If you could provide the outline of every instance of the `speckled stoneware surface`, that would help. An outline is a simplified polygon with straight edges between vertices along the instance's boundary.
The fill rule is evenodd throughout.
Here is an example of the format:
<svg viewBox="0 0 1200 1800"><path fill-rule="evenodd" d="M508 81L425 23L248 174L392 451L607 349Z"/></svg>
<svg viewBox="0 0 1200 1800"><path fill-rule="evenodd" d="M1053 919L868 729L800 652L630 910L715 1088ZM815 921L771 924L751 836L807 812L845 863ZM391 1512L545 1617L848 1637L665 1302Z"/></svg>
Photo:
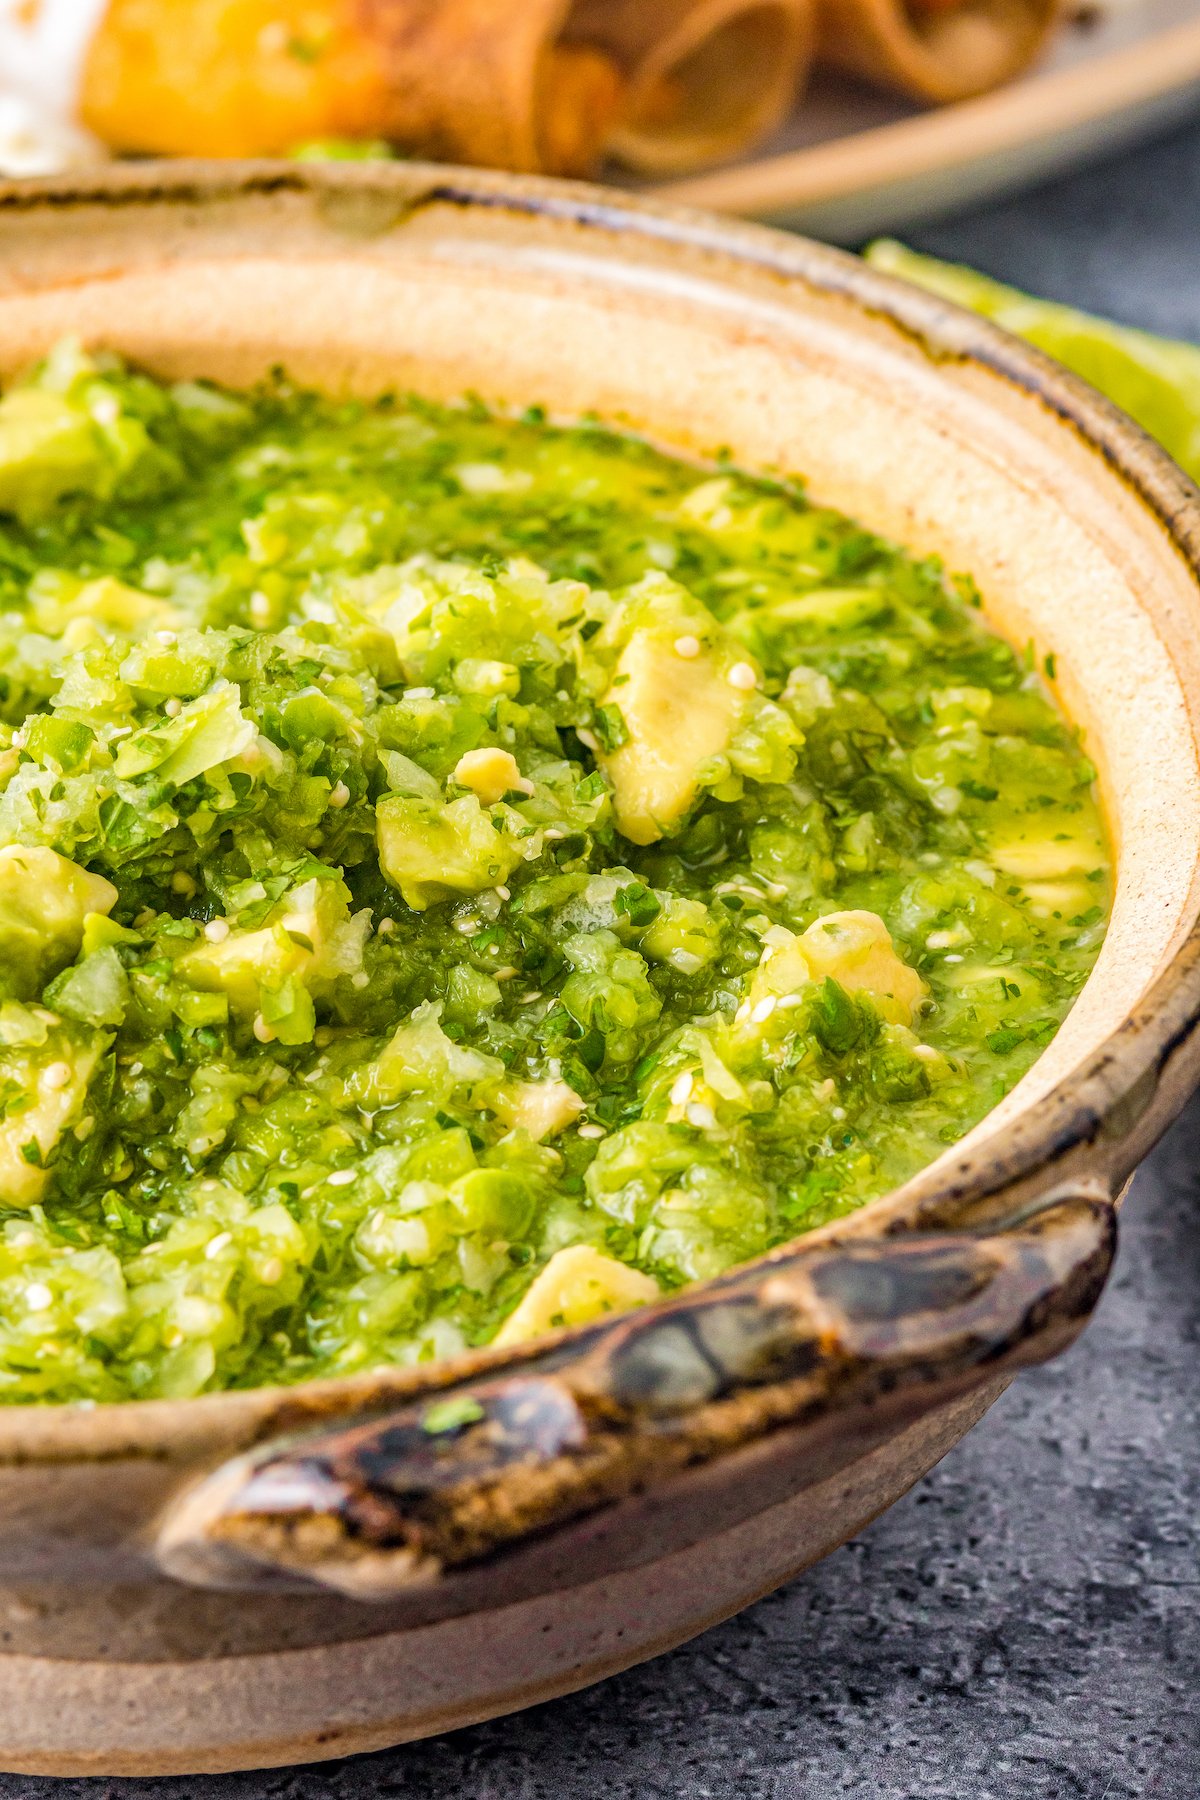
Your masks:
<svg viewBox="0 0 1200 1800"><path fill-rule="evenodd" d="M1112 930L1094 976L1055 1044L994 1117L900 1192L742 1272L643 1314L528 1349L278 1393L0 1415L0 1593L10 1625L0 1658L0 1765L65 1773L246 1767L343 1753L429 1732L564 1691L680 1640L823 1554L912 1484L979 1415L1015 1369L1068 1343L1093 1305L1112 1256L1115 1194L1200 1073L1200 949L1195 934L1200 827L1197 517L1194 490L1137 432L1079 385L986 327L819 247L551 184L426 169L237 170L182 166L126 172L85 186L0 189L0 367L15 367L67 330L123 350L161 372L250 379L281 359L298 378L369 391L398 385L604 414L690 453L728 444L745 464L802 470L820 498L977 576L999 628L1057 653L1061 694L1100 765L1120 866ZM426 1395L469 1389L483 1416L433 1443L420 1426Z"/></svg>

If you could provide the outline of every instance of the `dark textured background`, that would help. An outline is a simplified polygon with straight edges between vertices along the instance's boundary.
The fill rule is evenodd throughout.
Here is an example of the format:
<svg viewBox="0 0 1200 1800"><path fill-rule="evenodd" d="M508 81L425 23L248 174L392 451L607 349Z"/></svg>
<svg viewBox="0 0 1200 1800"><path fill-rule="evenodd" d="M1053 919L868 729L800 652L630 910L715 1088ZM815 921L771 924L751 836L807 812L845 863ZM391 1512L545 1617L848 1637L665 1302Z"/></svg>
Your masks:
<svg viewBox="0 0 1200 1800"><path fill-rule="evenodd" d="M573 1698L422 1745L322 1768L192 1781L72 1782L0 1777L0 1800L370 1800L396 1795L451 1800L656 1800L678 1796L755 1800L1200 1800L1200 1101L1141 1172L1124 1215L1120 1266L1084 1341L1054 1366L1022 1376L968 1439L903 1502L807 1576L679 1651ZM1003 205L908 235L919 245L1040 291L1200 341L1200 126L1138 153Z"/></svg>

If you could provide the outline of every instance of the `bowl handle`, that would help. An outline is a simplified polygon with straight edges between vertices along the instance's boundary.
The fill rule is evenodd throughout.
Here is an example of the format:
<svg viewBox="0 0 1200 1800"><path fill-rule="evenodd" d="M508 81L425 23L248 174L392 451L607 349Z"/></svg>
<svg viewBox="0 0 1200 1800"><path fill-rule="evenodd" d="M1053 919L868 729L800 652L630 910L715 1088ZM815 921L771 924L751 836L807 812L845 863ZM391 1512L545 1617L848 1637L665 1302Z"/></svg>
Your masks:
<svg viewBox="0 0 1200 1800"><path fill-rule="evenodd" d="M1077 1187L1044 1199L999 1230L898 1236L803 1245L645 1313L631 1313L570 1336L513 1349L484 1372L377 1412L267 1443L224 1464L176 1500L160 1526L156 1548L160 1567L179 1580L206 1587L324 1589L380 1600L721 1456L783 1427L815 1430L831 1420L850 1440L895 1419L898 1424L1004 1373L1051 1356L1075 1338L1099 1296L1116 1248L1115 1212L1106 1195Z"/></svg>

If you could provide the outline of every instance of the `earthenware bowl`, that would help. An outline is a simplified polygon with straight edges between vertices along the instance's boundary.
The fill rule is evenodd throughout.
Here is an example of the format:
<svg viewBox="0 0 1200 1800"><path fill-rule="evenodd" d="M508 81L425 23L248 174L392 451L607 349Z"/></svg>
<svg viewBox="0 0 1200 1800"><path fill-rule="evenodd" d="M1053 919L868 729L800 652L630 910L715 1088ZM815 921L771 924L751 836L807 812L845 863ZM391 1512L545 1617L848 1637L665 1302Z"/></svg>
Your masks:
<svg viewBox="0 0 1200 1800"><path fill-rule="evenodd" d="M699 456L724 445L746 466L804 473L818 498L978 579L991 618L1013 640L1055 655L1056 685L1101 772L1119 870L1113 923L1095 972L1054 1044L991 1118L901 1191L755 1265L628 1319L430 1368L186 1401L0 1411L0 1765L13 1770L107 1774L240 1768L340 1755L459 1725L575 1688L684 1639L822 1556L905 1490L980 1416L1017 1367L1061 1348L1085 1322L1113 1257L1115 1197L1200 1075L1200 726L1200 495L1135 428L1076 380L990 327L818 245L568 186L425 167L148 167L0 191L0 374L20 367L65 333L121 350L160 374L249 382L279 363L299 380L368 393L400 388L605 417ZM430 1419L430 1397L468 1401Z"/></svg>

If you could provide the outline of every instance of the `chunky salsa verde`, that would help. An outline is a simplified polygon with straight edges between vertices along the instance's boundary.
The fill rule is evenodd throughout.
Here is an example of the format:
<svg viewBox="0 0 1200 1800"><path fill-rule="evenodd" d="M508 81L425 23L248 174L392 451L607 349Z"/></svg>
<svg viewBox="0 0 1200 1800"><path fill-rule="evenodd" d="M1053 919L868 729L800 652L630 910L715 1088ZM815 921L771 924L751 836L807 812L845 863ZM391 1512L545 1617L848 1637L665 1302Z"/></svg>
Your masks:
<svg viewBox="0 0 1200 1800"><path fill-rule="evenodd" d="M1109 862L1089 764L1031 663L985 627L973 586L807 501L796 483L685 463L611 430L408 400L350 404L273 383L250 395L153 380L66 344L0 402L0 1399L27 1402L179 1395L419 1361L581 1320L705 1277L877 1197L951 1144L1011 1087L1053 1035L1095 961L1109 902Z"/></svg>

